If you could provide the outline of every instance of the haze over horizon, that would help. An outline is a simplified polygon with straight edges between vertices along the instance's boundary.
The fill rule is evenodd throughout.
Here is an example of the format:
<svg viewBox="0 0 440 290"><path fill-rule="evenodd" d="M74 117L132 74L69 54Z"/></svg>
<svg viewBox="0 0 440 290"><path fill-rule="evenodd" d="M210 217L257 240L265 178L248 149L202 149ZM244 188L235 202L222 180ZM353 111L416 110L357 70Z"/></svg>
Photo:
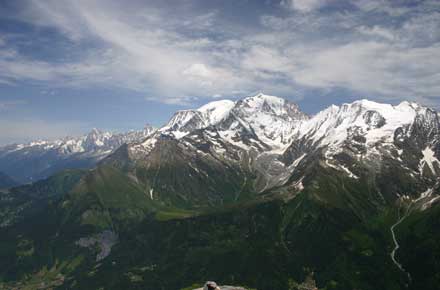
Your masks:
<svg viewBox="0 0 440 290"><path fill-rule="evenodd" d="M314 113L332 104L339 104L363 98L395 104L407 99L438 109L440 93L440 3L436 1L383 1L379 0L347 1L322 0L212 1L193 0L179 1L130 1L122 5L116 1L53 1L7 0L0 3L0 145L15 142L82 134L94 127L118 131L141 128L146 122L160 127L177 109L194 108L217 99L237 99L259 91L295 101L305 113Z"/></svg>

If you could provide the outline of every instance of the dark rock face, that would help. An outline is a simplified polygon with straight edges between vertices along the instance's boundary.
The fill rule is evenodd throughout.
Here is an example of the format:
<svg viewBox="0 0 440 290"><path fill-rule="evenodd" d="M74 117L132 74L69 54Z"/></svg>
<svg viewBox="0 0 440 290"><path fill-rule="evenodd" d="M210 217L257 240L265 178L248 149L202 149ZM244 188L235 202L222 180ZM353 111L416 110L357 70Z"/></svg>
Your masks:
<svg viewBox="0 0 440 290"><path fill-rule="evenodd" d="M379 113L376 111L370 110L366 112L365 112L363 116L364 119L366 124L367 124L372 128L380 128L385 125L386 121L384 117Z"/></svg>

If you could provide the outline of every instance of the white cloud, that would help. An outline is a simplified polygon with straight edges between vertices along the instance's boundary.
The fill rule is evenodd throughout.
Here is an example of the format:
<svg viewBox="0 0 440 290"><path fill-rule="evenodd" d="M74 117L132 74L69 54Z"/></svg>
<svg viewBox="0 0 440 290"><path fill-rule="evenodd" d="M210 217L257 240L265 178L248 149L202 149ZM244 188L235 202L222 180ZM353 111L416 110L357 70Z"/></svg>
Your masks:
<svg viewBox="0 0 440 290"><path fill-rule="evenodd" d="M378 42L360 42L329 48L310 54L310 61L303 62L299 61L300 69L294 73L294 79L301 84L313 87L344 87L361 92L379 95L392 96L400 98L408 98L420 96L432 96L440 94L440 75L438 71L440 64L440 46L425 48L402 48Z"/></svg>
<svg viewBox="0 0 440 290"><path fill-rule="evenodd" d="M194 64L193 64L187 68L182 72L183 75L191 77L200 78L210 78L212 75L211 71L206 67L206 65L198 63Z"/></svg>
<svg viewBox="0 0 440 290"><path fill-rule="evenodd" d="M84 57L83 62L73 63L53 63L46 61L32 60L20 54L16 54L12 57L4 57L0 52L0 67L3 67L0 71L0 80L7 82L11 82L20 80L24 80L42 82L50 82L50 87L65 86L81 86L100 83L103 84L108 83L113 77L118 75L117 72L118 66L117 59L106 57L104 51L99 58L91 57Z"/></svg>
<svg viewBox="0 0 440 290"><path fill-rule="evenodd" d="M284 0L280 3L286 7L290 8L291 9L296 10L300 12L307 13L312 11L318 9L327 4L328 0Z"/></svg>

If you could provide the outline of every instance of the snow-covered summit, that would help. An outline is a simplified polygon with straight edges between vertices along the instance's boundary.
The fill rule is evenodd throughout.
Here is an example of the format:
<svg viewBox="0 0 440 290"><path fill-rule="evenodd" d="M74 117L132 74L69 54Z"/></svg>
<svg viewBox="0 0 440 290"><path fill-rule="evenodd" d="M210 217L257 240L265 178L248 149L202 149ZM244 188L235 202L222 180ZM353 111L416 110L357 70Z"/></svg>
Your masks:
<svg viewBox="0 0 440 290"><path fill-rule="evenodd" d="M203 129L212 126L216 127L221 137L227 142L241 145L243 132L247 132L255 135L255 142L261 142L268 146L274 152L282 152L294 141L300 139L307 139L316 146L320 147L327 146L338 152L341 145L355 135L364 137L366 146L373 146L379 142L393 143L397 128L405 129L418 120L425 123L431 122L434 128L438 118L437 114L424 107L412 102L403 102L395 106L388 104L384 104L364 99L337 106L333 105L310 118L300 110L297 105L285 99L260 93L234 102L229 100L211 102L197 109L178 111L171 119L166 126L162 127L159 131L179 139L198 129Z"/></svg>
<svg viewBox="0 0 440 290"><path fill-rule="evenodd" d="M200 129L215 125L226 118L235 104L233 101L227 100L217 101L211 102L197 109L181 110L176 112L167 124L158 130L164 134L171 135L179 139L194 130Z"/></svg>
<svg viewBox="0 0 440 290"><path fill-rule="evenodd" d="M211 102L197 109L178 111L165 126L158 130L164 134L171 135L178 139L184 137L194 130L206 128L214 125L220 131L220 135L230 142L234 143L234 140L238 140L243 130L256 135L259 140L268 146L277 149L284 147L290 142L295 127L301 122L308 119L307 115L301 112L296 104L279 97L266 95L261 93L235 102L228 100L224 100Z"/></svg>
<svg viewBox="0 0 440 290"><path fill-rule="evenodd" d="M211 102L199 108L197 111L201 112L205 119L209 125L214 125L225 119L229 114L235 104L236 103L230 100L219 100L221 101L217 101Z"/></svg>
<svg viewBox="0 0 440 290"><path fill-rule="evenodd" d="M306 115L300 111L297 105L282 98L274 96L267 95L260 93L257 95L245 98L242 100L238 101L236 107L242 110L249 112L262 112L266 114L270 114L275 115L279 117L285 116L294 119L307 119Z"/></svg>
<svg viewBox="0 0 440 290"><path fill-rule="evenodd" d="M265 95L260 93L255 96L245 98L245 99L238 101L232 111L237 118L249 126L249 127L258 137L261 141L268 145L274 150L281 150L291 142L295 129L299 128L300 124L308 119L307 115L300 111L297 105L285 99L273 96Z"/></svg>
<svg viewBox="0 0 440 290"><path fill-rule="evenodd" d="M374 102L366 100L361 100L348 104L344 104L339 107L333 105L317 114L307 122L303 123L299 130L301 136L308 136L315 142L319 141L321 145L331 145L338 146L342 142L346 140L351 128L361 132L366 139L367 144L374 143L380 140L390 142L393 140L394 132L397 128L404 127L412 123L420 107L412 103L404 102L396 106Z"/></svg>

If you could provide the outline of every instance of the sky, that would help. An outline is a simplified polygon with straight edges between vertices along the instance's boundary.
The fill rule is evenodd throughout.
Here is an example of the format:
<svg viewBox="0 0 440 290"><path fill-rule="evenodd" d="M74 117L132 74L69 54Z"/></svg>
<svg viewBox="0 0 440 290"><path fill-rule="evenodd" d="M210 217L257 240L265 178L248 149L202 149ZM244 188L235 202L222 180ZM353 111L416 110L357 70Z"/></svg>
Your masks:
<svg viewBox="0 0 440 290"><path fill-rule="evenodd" d="M224 99L234 100L260 92L285 98L297 103L304 112L312 114L332 104L339 104L363 98L394 104L409 100L440 109L440 1L366 0L131 0L124 1L96 0L1 0L0 5L0 144L83 134L95 127L119 132L143 127L147 123L161 127L178 109L195 108L213 100Z"/></svg>

